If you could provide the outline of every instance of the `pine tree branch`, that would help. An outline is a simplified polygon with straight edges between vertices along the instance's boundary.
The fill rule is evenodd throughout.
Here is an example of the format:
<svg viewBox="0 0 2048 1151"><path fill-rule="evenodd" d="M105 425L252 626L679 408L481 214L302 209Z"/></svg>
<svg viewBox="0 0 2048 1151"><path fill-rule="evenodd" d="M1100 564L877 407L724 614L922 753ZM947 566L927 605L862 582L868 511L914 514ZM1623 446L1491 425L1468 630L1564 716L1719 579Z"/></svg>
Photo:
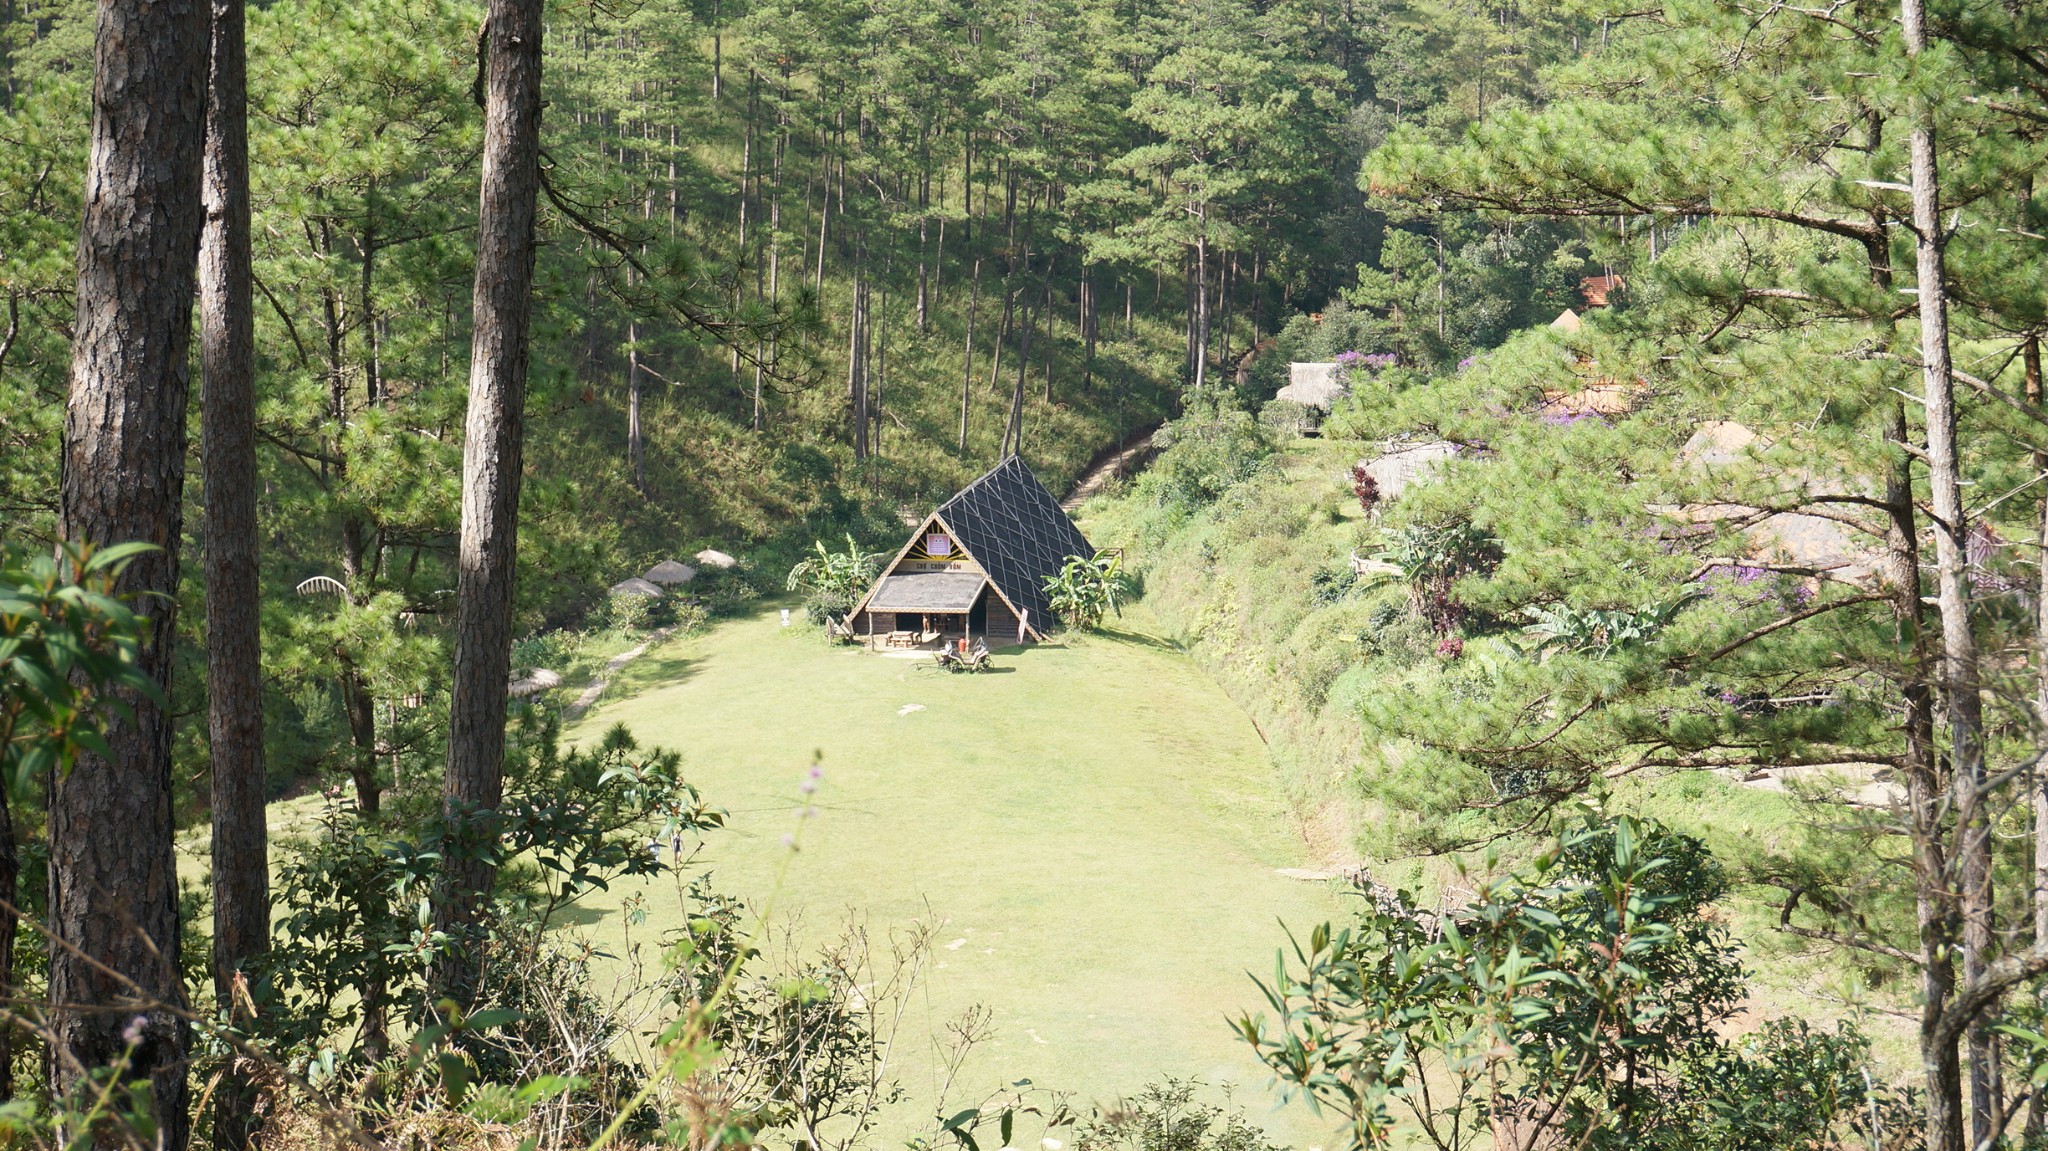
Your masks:
<svg viewBox="0 0 2048 1151"><path fill-rule="evenodd" d="M762 325L720 318L684 299L662 298L662 303L688 326L706 334L739 356L742 363L757 367L768 377L799 386L807 382L804 377L787 374L775 363L749 349L747 344L760 344L794 325L786 317L771 327L775 330L764 332ZM541 154L545 163L540 167L541 188L550 203L582 233L614 253L620 264L633 270L646 282L654 282L658 277L639 257L636 244L592 218L560 190L550 175L556 164L544 148Z"/></svg>
<svg viewBox="0 0 2048 1151"><path fill-rule="evenodd" d="M1809 619L1842 608L1867 603L1888 601L1894 597L1888 593L1866 593L1825 602L1774 620L1750 631L1704 656L1693 659L1676 659L1669 666L1675 668L1690 667L1700 663L1711 663L1771 634Z"/></svg>

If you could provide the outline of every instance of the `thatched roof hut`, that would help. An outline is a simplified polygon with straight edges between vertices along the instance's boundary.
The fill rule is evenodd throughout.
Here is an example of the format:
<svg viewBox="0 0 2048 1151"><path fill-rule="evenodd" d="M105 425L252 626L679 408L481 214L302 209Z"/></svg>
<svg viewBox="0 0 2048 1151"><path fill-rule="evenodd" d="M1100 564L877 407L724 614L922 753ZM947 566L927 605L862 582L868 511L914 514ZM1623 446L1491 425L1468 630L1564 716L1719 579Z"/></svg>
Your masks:
<svg viewBox="0 0 2048 1151"><path fill-rule="evenodd" d="M1276 392L1276 399L1281 399L1326 412L1331 410L1336 400L1349 394L1349 386L1343 381L1339 363L1290 363L1290 383Z"/></svg>
<svg viewBox="0 0 2048 1151"><path fill-rule="evenodd" d="M531 669L524 674L513 678L508 685L508 695L512 698L522 698L538 694L561 685L563 678L560 673L546 669Z"/></svg>
<svg viewBox="0 0 2048 1151"><path fill-rule="evenodd" d="M686 584L693 580L698 573L698 568L672 560L665 560L650 568L641 578L648 582L667 587L671 587Z"/></svg>

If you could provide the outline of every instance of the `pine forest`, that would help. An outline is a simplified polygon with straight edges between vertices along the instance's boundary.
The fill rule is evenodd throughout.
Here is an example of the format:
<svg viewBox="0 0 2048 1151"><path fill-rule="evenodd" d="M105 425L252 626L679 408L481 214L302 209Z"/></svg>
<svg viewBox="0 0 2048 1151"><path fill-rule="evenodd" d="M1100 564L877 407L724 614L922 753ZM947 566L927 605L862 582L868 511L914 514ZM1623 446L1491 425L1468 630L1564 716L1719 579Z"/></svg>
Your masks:
<svg viewBox="0 0 2048 1151"><path fill-rule="evenodd" d="M0 1147L75 1151L740 1149L1038 1151L2022 1151L2048 1144L2048 628L2048 5L2026 0L148 0L0 0Z"/></svg>

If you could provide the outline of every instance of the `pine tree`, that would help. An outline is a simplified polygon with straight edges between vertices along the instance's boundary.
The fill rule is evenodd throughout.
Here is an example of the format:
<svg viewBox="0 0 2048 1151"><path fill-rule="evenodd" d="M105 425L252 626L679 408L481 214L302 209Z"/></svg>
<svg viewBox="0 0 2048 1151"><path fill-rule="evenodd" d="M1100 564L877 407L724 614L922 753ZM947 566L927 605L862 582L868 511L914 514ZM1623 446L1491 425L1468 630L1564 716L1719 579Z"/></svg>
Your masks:
<svg viewBox="0 0 2048 1151"><path fill-rule="evenodd" d="M209 13L205 4L114 3L101 5L96 36L90 159L81 232L58 531L78 544L148 543L156 548L129 566L120 584L149 622L143 670L162 687L170 684L180 555L189 345L199 237ZM189 1134L186 1058L190 1044L179 958L181 934L175 866L171 719L162 700L133 699L131 716L108 722L105 754L81 755L70 771L54 779L50 801L49 918L54 1090L95 1090L88 1072L122 1063L148 1090L163 1146L182 1151ZM118 1131L74 1133L96 1146L123 1146Z"/></svg>

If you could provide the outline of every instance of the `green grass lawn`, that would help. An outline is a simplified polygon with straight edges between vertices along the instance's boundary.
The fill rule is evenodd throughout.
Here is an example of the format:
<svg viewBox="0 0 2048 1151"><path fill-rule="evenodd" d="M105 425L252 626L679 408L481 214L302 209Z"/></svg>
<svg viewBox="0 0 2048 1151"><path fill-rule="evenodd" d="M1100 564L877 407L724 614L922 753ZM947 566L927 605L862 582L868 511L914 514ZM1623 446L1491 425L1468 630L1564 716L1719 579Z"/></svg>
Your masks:
<svg viewBox="0 0 2048 1151"><path fill-rule="evenodd" d="M915 662L828 645L810 628L782 629L772 608L655 650L630 666L570 737L590 739L624 721L642 742L683 750L690 780L732 816L730 829L713 837L705 855L721 889L762 899L788 859L776 914L821 935L856 911L875 933L926 916L942 922L934 964L899 1044L897 1067L915 1109L928 1115L934 1069L925 1038L975 1002L990 1007L996 1032L969 1060L956 1101L1019 1078L1102 1103L1171 1074L1226 1086L1277 1138L1297 1147L1323 1142L1321 1124L1301 1108L1273 1113L1267 1075L1228 1028L1228 1017L1261 1003L1246 971L1270 975L1283 921L1297 929L1345 911L1331 889L1274 873L1308 862L1278 795L1267 753L1250 721L1185 656L1153 635L1142 614L1126 616L1115 633L998 654L996 674L951 675ZM823 784L793 860L784 845L814 753L822 756ZM651 932L672 925L679 910L666 885L647 891ZM577 929L614 944L624 931L619 914L601 915ZM614 890L604 911L635 893Z"/></svg>

